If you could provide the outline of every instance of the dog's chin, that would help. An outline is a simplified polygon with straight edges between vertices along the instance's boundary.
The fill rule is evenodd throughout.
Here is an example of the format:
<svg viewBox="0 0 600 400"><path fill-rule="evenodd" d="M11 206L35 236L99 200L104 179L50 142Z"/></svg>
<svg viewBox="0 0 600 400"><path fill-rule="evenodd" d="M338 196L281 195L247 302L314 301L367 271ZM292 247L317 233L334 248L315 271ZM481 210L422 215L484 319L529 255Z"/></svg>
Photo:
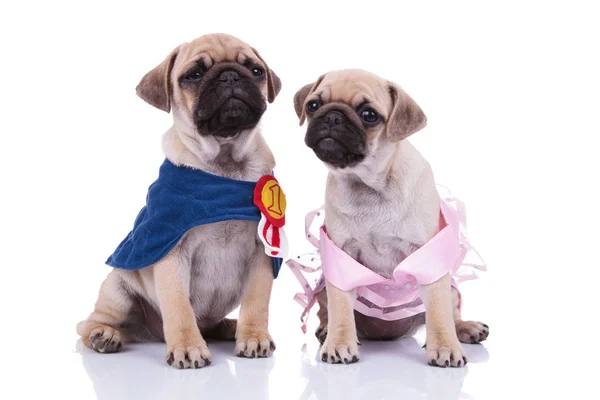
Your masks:
<svg viewBox="0 0 600 400"><path fill-rule="evenodd" d="M254 129L259 123L262 113L259 113L242 100L232 97L225 102L221 107L219 107L211 117L199 123L198 130L203 136L212 136L224 138L232 138L244 131L248 131Z"/></svg>
<svg viewBox="0 0 600 400"><path fill-rule="evenodd" d="M342 142L332 137L326 137L321 139L312 146L312 149L318 158L330 167L337 169L342 169L356 166L357 165L364 160L366 154L353 152Z"/></svg>

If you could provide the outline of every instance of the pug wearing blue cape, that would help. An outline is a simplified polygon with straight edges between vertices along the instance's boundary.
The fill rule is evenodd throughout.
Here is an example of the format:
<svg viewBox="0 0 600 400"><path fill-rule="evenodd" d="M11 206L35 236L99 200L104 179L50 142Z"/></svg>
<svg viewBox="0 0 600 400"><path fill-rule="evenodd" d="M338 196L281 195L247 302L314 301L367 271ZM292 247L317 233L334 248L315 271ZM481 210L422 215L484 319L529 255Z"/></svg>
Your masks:
<svg viewBox="0 0 600 400"><path fill-rule="evenodd" d="M167 345L165 361L174 368L201 368L211 364L212 358L205 338L235 341L234 353L242 358L270 357L276 347L268 329L269 302L272 286L287 251L287 243L283 229L285 221L285 196L273 174L275 160L259 129L259 122L269 103L273 102L281 88L281 82L255 49L238 39L224 34L209 34L179 46L160 64L143 77L136 90L138 95L150 105L173 115L174 124L163 136L164 160L137 216L132 216L132 229L117 246L106 262L112 269L101 286L94 310L88 318L77 325L77 331L86 346L100 353L117 353L129 342L164 341ZM238 321L225 317L240 306Z"/></svg>

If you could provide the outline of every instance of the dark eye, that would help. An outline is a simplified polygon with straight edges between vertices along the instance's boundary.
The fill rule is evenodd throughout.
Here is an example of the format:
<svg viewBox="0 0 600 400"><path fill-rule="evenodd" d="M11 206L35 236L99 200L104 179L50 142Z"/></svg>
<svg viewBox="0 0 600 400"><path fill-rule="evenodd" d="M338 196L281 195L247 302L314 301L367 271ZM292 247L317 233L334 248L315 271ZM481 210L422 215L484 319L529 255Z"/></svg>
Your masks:
<svg viewBox="0 0 600 400"><path fill-rule="evenodd" d="M193 69L184 74L182 78L182 81L190 83L194 83L199 81L202 77L203 75L203 71L199 68L197 67Z"/></svg>
<svg viewBox="0 0 600 400"><path fill-rule="evenodd" d="M315 100L308 102L306 106L306 110L310 113L312 113L316 111L320 106L319 102Z"/></svg>
<svg viewBox="0 0 600 400"><path fill-rule="evenodd" d="M380 117L379 114L372 109L370 108L365 108L361 113L362 120L369 124L373 124L379 121Z"/></svg>
<svg viewBox="0 0 600 400"><path fill-rule="evenodd" d="M257 67L255 67L251 69L253 75L256 76L261 76L265 73L264 72L261 68Z"/></svg>

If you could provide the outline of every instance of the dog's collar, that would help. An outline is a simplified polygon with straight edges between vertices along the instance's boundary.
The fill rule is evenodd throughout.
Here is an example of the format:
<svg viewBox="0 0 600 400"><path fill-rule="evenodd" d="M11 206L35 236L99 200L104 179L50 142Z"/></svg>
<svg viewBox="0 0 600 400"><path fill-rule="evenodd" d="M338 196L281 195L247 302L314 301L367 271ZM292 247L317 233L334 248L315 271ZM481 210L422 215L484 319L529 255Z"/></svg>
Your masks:
<svg viewBox="0 0 600 400"><path fill-rule="evenodd" d="M166 177L164 178L170 179L175 176L185 178L197 179L197 176L203 176L207 179L217 182L220 181L225 184L242 185L254 188L257 182L252 181L240 180L235 179L212 174L201 169L185 165L176 165L167 158L166 157L160 169L159 175Z"/></svg>

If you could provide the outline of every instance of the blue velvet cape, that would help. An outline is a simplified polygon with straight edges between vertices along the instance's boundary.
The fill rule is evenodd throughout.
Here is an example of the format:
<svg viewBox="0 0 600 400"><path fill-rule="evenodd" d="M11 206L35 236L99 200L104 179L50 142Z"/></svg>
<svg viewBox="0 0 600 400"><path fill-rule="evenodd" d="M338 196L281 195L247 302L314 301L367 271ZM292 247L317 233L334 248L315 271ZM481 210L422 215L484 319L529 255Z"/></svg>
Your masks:
<svg viewBox="0 0 600 400"><path fill-rule="evenodd" d="M195 226L229 220L245 220L258 222L261 217L260 211L253 201L255 182L241 181L218 176L184 166L178 167L166 159L160 168L158 179L150 185L146 199L146 204L138 214L132 230L116 249L106 262L109 266L130 270L137 270L148 266L160 260L176 245L187 231ZM276 279L281 266L282 259L273 257L273 272Z"/></svg>

